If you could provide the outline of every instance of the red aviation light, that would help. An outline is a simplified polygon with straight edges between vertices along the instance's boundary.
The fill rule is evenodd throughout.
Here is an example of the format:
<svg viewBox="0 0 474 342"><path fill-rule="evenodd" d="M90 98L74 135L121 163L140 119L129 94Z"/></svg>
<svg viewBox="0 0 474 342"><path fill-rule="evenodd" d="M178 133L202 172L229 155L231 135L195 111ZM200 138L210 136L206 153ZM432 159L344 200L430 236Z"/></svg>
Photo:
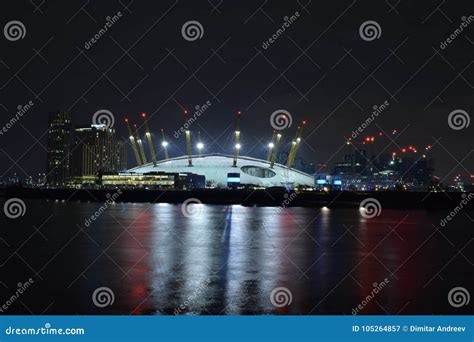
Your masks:
<svg viewBox="0 0 474 342"><path fill-rule="evenodd" d="M143 118L146 118L146 113L144 112L142 112L141 115Z"/></svg>

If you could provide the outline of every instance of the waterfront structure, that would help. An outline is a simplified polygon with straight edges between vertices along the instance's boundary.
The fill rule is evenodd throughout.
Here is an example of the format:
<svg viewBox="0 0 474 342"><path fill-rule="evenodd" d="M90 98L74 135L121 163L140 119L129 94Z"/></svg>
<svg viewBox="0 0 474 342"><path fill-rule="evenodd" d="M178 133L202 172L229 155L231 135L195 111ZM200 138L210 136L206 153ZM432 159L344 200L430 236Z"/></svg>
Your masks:
<svg viewBox="0 0 474 342"><path fill-rule="evenodd" d="M70 148L70 142L72 126L71 116L71 112L54 112L49 113L48 122L47 145L47 166L46 181L49 186L64 186L69 175L70 167L70 160L69 156Z"/></svg>
<svg viewBox="0 0 474 342"><path fill-rule="evenodd" d="M95 183L97 177L100 173L124 171L127 167L126 160L126 149L123 142L117 140L115 130L104 125L92 125L84 127L76 127L74 131L74 141L72 147L72 155L70 183L75 184Z"/></svg>
<svg viewBox="0 0 474 342"><path fill-rule="evenodd" d="M127 188L164 189L197 189L205 187L205 177L203 176L192 173L180 173L158 172L148 172L144 173L130 172L121 172L119 173L105 173L100 175L98 179L99 185L106 188L113 187Z"/></svg>
<svg viewBox="0 0 474 342"><path fill-rule="evenodd" d="M249 157L239 156L235 159L235 155L209 154L200 156L192 156L193 166L189 168L188 155L166 160L158 161L156 168L152 163L132 168L127 172L143 173L156 172L179 173L190 172L204 176L209 187L218 187L223 188L228 187L229 179L231 183L238 183L239 186L250 187L314 187L314 180L312 176L303 172L293 169L288 168L280 164L275 164L271 169L269 160L263 160Z"/></svg>

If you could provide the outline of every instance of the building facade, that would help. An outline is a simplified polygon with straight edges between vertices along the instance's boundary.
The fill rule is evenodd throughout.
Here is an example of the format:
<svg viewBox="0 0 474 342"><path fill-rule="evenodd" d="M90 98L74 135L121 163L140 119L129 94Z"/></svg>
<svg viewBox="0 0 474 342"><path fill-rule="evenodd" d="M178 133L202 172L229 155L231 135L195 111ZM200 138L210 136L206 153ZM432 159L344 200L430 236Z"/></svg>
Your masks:
<svg viewBox="0 0 474 342"><path fill-rule="evenodd" d="M49 186L63 186L66 184L70 170L70 143L72 126L71 117L71 113L67 112L55 112L49 114L48 121L47 150L47 166L46 181Z"/></svg>
<svg viewBox="0 0 474 342"><path fill-rule="evenodd" d="M71 174L70 183L75 184L95 183L99 174L122 171L127 169L127 162L126 149L123 142L117 140L115 130L102 125L93 125L85 127L76 127L74 131L74 137L72 147Z"/></svg>

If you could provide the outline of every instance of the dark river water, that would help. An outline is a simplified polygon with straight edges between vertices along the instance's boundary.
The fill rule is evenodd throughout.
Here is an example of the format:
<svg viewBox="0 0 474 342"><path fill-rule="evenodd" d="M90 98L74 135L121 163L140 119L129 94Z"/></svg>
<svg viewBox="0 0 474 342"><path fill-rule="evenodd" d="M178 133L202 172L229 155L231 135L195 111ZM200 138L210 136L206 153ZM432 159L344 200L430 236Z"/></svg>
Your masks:
<svg viewBox="0 0 474 342"><path fill-rule="evenodd" d="M216 314L228 315L279 314L473 314L473 300L458 307L451 305L450 290L460 286L470 294L474 294L473 241L473 212L461 211L442 228L440 221L450 211L398 210L382 209L380 216L365 218L357 208L292 208L203 205L141 204L119 203L104 207L104 203L63 203L27 200L25 215L15 220L0 216L1 303L10 303L2 314L163 314L171 315ZM12 301L11 296L31 278L31 284Z"/></svg>

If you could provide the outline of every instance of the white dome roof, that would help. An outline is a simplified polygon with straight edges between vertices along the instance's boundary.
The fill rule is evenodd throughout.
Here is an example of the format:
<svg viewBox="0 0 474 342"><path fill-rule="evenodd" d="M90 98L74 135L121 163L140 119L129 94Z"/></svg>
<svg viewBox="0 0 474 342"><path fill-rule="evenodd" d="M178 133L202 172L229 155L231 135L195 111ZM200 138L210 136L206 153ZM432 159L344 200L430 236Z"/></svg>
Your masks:
<svg viewBox="0 0 474 342"><path fill-rule="evenodd" d="M310 187L314 186L314 181L313 176L294 169L290 169L280 164L274 164L274 168L270 169L270 163L264 160L248 157L238 157L237 163L237 167L232 167L233 161L233 156L216 154L208 154L210 155L196 156L192 156L193 166L189 168L188 164L187 155L158 162L156 167L151 163L130 169L129 172L143 173L154 172L185 173L193 173L205 176L206 182L211 181L215 186L222 187L226 187L228 173L240 173L240 184L249 184L266 187L277 186L284 186L288 184L295 186L301 185Z"/></svg>

